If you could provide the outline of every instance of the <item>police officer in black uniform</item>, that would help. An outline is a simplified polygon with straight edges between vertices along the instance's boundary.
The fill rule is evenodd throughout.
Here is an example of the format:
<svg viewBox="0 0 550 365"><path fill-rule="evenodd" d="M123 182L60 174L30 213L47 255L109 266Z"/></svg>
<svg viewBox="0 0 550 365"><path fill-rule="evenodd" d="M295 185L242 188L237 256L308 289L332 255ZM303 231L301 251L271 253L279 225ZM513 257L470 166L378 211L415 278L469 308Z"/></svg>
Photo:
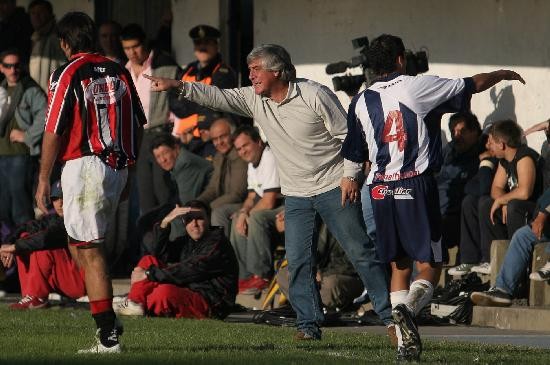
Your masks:
<svg viewBox="0 0 550 365"><path fill-rule="evenodd" d="M219 49L218 41L221 35L220 31L213 27L206 25L197 25L190 30L189 35L193 41L194 45L194 54L197 60L188 64L177 76L180 80L193 82L194 81L216 86L222 88L232 88L237 87L237 78L235 72L227 65L223 62ZM189 130L190 127L199 127L201 122L205 122L208 114L214 111L187 100L176 93L171 93L169 100L170 109L180 119L175 124L174 131L176 135L180 131ZM198 128L196 128L196 137L199 137Z"/></svg>

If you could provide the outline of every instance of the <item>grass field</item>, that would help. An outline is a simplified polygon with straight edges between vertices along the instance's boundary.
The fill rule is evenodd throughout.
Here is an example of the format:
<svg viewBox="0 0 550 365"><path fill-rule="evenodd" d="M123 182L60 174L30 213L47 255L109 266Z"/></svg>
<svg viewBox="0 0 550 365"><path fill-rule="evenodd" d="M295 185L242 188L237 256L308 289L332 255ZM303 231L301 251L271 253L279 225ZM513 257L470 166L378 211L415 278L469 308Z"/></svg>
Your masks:
<svg viewBox="0 0 550 365"><path fill-rule="evenodd" d="M235 364L247 365L260 364L327 364L394 363L394 350L390 348L388 340L382 336L325 330L323 341L299 343L292 340L294 329L247 324L226 323L212 320L180 320L160 318L124 318L125 334L121 337L125 352L117 355L76 355L74 351L92 344L95 326L88 311L80 309L56 309L16 312L8 310L6 304L0 304L0 364L76 364ZM426 363L489 364L507 363L512 364L550 364L550 351L504 346L493 346L425 341L425 350L421 361Z"/></svg>

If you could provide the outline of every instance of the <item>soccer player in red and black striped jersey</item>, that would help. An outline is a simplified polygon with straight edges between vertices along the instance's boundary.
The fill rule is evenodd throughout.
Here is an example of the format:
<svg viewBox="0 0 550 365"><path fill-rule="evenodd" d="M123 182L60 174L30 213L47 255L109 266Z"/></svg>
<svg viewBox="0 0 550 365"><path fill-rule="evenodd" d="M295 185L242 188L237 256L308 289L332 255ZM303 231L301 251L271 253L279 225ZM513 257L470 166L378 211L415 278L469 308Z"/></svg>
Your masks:
<svg viewBox="0 0 550 365"><path fill-rule="evenodd" d="M112 286L102 248L108 223L126 186L129 168L135 163L140 144L143 125L146 121L140 101L128 71L116 63L94 52L96 30L93 20L84 13L75 12L66 14L59 22L57 28L60 44L69 61L50 76L47 116L42 148L42 155L36 199L39 208L45 212L49 191L49 180L56 157L64 164L61 179L64 202L64 223L68 234L71 253L84 269L86 288L90 301L92 315L97 325L97 343L89 349L79 351L79 353L107 353L120 352L119 336L122 332L112 308Z"/></svg>

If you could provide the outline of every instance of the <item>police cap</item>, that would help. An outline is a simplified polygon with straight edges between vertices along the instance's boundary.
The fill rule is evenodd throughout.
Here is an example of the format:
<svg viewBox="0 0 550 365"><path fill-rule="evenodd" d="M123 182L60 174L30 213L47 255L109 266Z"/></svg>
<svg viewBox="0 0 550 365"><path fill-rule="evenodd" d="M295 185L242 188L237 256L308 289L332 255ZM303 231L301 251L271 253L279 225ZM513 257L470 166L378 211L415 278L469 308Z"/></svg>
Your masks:
<svg viewBox="0 0 550 365"><path fill-rule="evenodd" d="M206 39L216 39L220 38L221 34L219 30L211 26L207 25L198 25L194 27L189 31L189 35L192 40L195 41Z"/></svg>

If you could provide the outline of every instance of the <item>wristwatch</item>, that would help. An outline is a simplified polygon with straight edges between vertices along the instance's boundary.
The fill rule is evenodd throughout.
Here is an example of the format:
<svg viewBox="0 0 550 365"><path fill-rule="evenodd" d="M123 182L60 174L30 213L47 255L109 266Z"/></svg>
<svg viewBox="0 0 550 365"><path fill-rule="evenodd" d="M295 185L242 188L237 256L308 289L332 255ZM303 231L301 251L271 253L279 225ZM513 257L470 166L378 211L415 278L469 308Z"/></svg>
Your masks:
<svg viewBox="0 0 550 365"><path fill-rule="evenodd" d="M345 176L345 178L352 182L358 182L358 179L354 177L350 176Z"/></svg>

